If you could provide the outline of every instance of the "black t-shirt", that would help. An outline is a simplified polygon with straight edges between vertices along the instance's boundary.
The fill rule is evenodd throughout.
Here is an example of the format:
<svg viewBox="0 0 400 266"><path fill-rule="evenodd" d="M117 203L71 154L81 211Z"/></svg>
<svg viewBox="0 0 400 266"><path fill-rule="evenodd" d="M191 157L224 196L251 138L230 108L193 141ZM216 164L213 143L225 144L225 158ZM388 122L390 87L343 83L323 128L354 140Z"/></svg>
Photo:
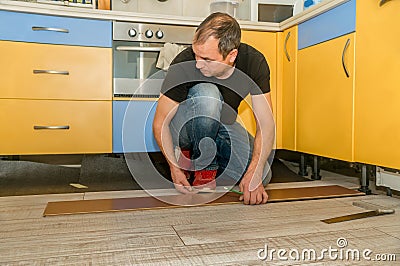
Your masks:
<svg viewBox="0 0 400 266"><path fill-rule="evenodd" d="M235 69L232 75L226 79L218 79L214 77L205 77L195 66L195 55L191 47L189 47L180 53L173 61L170 66L167 74L161 88L161 93L173 100L180 103L187 99L188 92L190 88L199 83L212 83L218 86L224 101L224 104L221 116L221 121L226 124L232 124L236 119L238 108L242 100L249 94L254 95L266 93L270 92L270 74L269 67L265 58L258 50L246 44L241 43L238 50L238 54L235 63Z"/></svg>

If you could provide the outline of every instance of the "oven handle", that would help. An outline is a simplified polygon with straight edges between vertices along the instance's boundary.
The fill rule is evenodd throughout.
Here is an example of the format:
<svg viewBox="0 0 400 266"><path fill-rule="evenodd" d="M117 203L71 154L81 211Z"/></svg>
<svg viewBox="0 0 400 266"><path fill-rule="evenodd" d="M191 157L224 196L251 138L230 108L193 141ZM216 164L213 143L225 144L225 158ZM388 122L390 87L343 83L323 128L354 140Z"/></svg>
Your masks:
<svg viewBox="0 0 400 266"><path fill-rule="evenodd" d="M129 51L146 52L160 52L162 47L144 47L126 46L117 46L116 49L118 51Z"/></svg>

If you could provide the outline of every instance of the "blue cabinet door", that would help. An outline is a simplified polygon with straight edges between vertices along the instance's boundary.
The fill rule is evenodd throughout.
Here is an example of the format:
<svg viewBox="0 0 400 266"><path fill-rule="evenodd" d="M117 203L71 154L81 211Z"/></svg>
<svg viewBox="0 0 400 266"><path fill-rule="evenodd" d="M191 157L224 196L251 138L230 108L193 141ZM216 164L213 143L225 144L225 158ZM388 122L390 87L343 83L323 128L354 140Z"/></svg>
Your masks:
<svg viewBox="0 0 400 266"><path fill-rule="evenodd" d="M155 101L113 101L113 153L134 152L155 152L160 151L153 134L152 128L157 102Z"/></svg>
<svg viewBox="0 0 400 266"><path fill-rule="evenodd" d="M328 11L306 21L298 25L298 50L342 36L351 33L355 31L356 11L356 0L351 0L340 5Z"/></svg>
<svg viewBox="0 0 400 266"><path fill-rule="evenodd" d="M101 47L111 47L112 35L112 21L90 19L63 17L24 13L4 11L0 11L0 40L31 42L53 44L58 44Z"/></svg>

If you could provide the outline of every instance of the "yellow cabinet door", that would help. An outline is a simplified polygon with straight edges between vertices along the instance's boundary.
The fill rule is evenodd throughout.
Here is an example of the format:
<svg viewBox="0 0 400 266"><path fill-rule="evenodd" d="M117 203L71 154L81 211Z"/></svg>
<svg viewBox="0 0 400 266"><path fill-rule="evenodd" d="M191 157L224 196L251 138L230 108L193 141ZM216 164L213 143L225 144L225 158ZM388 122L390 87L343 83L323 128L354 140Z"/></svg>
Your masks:
<svg viewBox="0 0 400 266"><path fill-rule="evenodd" d="M0 50L1 58L0 62L1 80L0 98L46 99L91 100L111 100L112 96L112 53L111 48L85 47L71 46L16 42L0 41Z"/></svg>
<svg viewBox="0 0 400 266"><path fill-rule="evenodd" d="M400 1L388 1L380 7L378 1L357 1L357 36L357 45L356 62L357 66L356 77L355 106L355 160L359 162L400 169L400 42L400 30L399 23Z"/></svg>
<svg viewBox="0 0 400 266"><path fill-rule="evenodd" d="M353 161L353 93L354 71L354 34L349 34L320 44L303 49L298 51L298 76L297 99L297 150L303 152L331 158L349 161ZM345 66L349 76L348 78L345 72Z"/></svg>
<svg viewBox="0 0 400 266"><path fill-rule="evenodd" d="M68 154L91 153L112 153L112 101L65 101L43 100L24 100L0 99L0 154L4 155L21 154Z"/></svg>
<svg viewBox="0 0 400 266"><path fill-rule="evenodd" d="M270 81L272 105L273 110L277 109L276 108L276 62L277 40L276 34L278 33L272 32L246 31L242 31L242 42L248 44L252 46L261 52L265 57L268 63L270 70ZM239 107L239 116L247 130L254 136L256 129L256 125L251 108L251 98L247 97L242 103ZM274 112L274 117L276 122L276 112Z"/></svg>
<svg viewBox="0 0 400 266"><path fill-rule="evenodd" d="M280 118L282 139L281 146L284 149L296 151L296 105L297 67L297 26L296 26L284 31L281 35L282 41L281 39L282 48L281 52L282 62L282 77L281 75L282 84L280 97L278 93L278 106L281 106Z"/></svg>

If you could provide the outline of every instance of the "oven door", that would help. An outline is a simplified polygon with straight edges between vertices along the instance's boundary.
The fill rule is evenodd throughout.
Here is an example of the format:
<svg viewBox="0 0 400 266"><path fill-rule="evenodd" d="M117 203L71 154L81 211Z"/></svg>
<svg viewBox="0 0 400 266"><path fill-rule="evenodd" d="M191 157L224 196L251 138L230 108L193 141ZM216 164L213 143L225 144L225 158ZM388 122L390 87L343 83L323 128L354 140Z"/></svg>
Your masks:
<svg viewBox="0 0 400 266"><path fill-rule="evenodd" d="M114 97L154 98L158 98L160 93L161 85L165 77L166 72L157 68L156 67L158 56L163 44L157 43L132 42L122 41L113 41L113 75Z"/></svg>

